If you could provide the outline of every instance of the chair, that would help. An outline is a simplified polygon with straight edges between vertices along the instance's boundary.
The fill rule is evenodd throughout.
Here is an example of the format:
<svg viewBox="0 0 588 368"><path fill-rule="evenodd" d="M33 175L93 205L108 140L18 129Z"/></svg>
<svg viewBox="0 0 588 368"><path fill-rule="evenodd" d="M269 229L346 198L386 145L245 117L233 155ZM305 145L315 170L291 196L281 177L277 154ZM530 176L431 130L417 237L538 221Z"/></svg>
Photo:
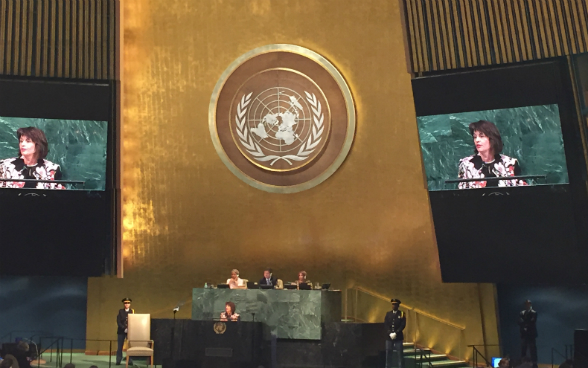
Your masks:
<svg viewBox="0 0 588 368"><path fill-rule="evenodd" d="M128 368L129 357L150 357L147 365L153 365L154 345L154 341L150 339L150 314L129 314L128 317L127 351L126 362L126 367Z"/></svg>
<svg viewBox="0 0 588 368"><path fill-rule="evenodd" d="M284 287L283 281L281 279L277 279L277 282L276 289L283 289Z"/></svg>

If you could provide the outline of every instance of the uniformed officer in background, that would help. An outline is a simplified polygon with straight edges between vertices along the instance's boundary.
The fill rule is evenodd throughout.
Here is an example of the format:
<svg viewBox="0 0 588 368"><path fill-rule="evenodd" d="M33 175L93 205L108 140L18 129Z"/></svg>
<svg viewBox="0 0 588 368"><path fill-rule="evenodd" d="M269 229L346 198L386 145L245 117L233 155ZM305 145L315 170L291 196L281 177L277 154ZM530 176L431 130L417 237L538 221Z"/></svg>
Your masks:
<svg viewBox="0 0 588 368"><path fill-rule="evenodd" d="M118 342L116 360L116 365L121 365L122 357L124 342L127 336L128 328L128 314L134 314L134 310L130 308L132 300L129 298L124 298L122 301L124 308L119 310L117 317L117 328ZM130 358L128 363L132 365L132 361Z"/></svg>
<svg viewBox="0 0 588 368"><path fill-rule="evenodd" d="M525 309L519 313L519 319L518 323L520 328L521 344L521 358L525 357L528 349L534 368L537 368L537 354L536 339L538 335L536 326L537 316L537 312L532 308L532 304L530 300L526 300L524 304Z"/></svg>
<svg viewBox="0 0 588 368"><path fill-rule="evenodd" d="M399 310L400 300L396 299L391 299L392 307L392 311L387 312L384 323L388 334L386 342L386 368L391 368L394 354L397 357L396 362L397 363L396 367L400 368L404 368L403 345L404 336L403 335L403 331L406 326L406 318L404 312Z"/></svg>

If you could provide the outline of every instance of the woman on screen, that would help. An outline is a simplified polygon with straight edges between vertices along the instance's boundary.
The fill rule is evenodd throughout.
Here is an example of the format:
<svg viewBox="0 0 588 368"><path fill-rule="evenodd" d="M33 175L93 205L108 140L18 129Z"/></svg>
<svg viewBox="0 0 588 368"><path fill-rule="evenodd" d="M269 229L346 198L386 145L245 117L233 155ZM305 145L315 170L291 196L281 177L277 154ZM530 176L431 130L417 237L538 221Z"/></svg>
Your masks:
<svg viewBox="0 0 588 368"><path fill-rule="evenodd" d="M469 129L473 138L475 154L461 159L459 163L458 177L462 179L519 176L521 174L521 169L517 159L501 154L503 147L500 133L497 128L492 122L481 120L480 121L469 124ZM509 180L475 181L461 182L457 185L459 189L494 187L519 186L528 185L525 181L518 179L513 179Z"/></svg>
<svg viewBox="0 0 588 368"><path fill-rule="evenodd" d="M19 153L17 157L6 159L0 161L0 179L22 179L45 180L60 180L62 175L59 165L51 162L45 159L49 151L47 139L43 131L34 127L27 127L17 129L17 137L19 141ZM58 183L11 181L0 181L0 187L11 188L52 189L66 189L64 186Z"/></svg>

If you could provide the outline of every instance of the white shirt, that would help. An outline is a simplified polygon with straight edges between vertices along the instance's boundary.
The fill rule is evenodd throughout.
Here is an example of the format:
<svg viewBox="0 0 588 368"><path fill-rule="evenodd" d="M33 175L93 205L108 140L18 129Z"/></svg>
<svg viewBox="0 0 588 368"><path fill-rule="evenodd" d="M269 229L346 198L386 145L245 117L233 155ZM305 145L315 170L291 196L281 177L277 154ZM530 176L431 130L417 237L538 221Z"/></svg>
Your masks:
<svg viewBox="0 0 588 368"><path fill-rule="evenodd" d="M242 279L239 277L238 276L237 282L237 286L244 286L243 279ZM232 278L228 278L226 283L230 285L231 285Z"/></svg>

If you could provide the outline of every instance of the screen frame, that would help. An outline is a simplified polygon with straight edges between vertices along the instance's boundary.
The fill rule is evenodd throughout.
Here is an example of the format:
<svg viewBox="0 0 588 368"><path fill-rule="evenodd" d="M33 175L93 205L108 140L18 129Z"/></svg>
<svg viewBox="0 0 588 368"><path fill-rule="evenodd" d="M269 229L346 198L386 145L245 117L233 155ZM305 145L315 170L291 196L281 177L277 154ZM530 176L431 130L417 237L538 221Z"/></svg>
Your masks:
<svg viewBox="0 0 588 368"><path fill-rule="evenodd" d="M18 206L27 206L32 212L41 209L42 215L56 217L68 215L74 223L58 223L58 229L49 229L54 236L61 237L66 234L64 238L50 241L51 249L46 249L42 242L21 242L12 237L12 245L0 242L0 254L11 254L11 259L0 258L0 275L23 275L100 276L106 274L117 275L118 253L119 183L118 104L119 82L112 80L98 80L0 76L0 116L72 120L107 121L106 166L104 190L63 190L4 188L0 189L0 204L7 210L6 223L1 223L0 228L12 232L27 233L26 216L17 210ZM34 254L36 261L32 264L15 252L15 244L24 246L29 254ZM47 265L42 262L42 255L54 256L55 264ZM84 212L85 206L95 209L96 213ZM80 219L71 213L81 213ZM85 252L83 247L92 247Z"/></svg>
<svg viewBox="0 0 588 368"><path fill-rule="evenodd" d="M471 112L528 106L558 104L569 184L543 185L528 187L487 188L442 190L429 190L424 167L422 162L424 188L428 191L437 242L442 278L444 282L494 282L517 283L539 282L556 283L560 282L579 283L588 281L588 271L578 263L578 259L588 257L588 207L586 164L582 134L575 99L570 67L566 58L554 58L539 62L534 62L470 71L459 71L412 79L416 117L464 112ZM481 239L462 240L455 236L455 232L460 230L459 221L469 222L466 216L457 212L471 213L466 197L471 197L478 205L494 201L507 196L517 196L522 203L539 203L545 195L552 200L560 195L571 208L566 210L560 209L562 215L573 223L573 233L561 240L562 250L570 253L566 260L570 262L569 274L541 269L539 273L535 267L544 267L547 260L533 259L532 264L512 267L506 272L499 274L486 265L469 265L461 270L459 266L475 259L475 248L463 248L466 241L472 244ZM524 240L524 229L515 229L512 235ZM508 208L522 216L526 216L522 208ZM483 247L489 247L493 243L488 239L482 239ZM456 239L464 243L455 245ZM494 264L494 260L488 260L487 264ZM550 218L557 220L559 216L555 215ZM556 228L551 234L559 234ZM483 252L490 248L478 248ZM527 249L532 251L532 247L526 244ZM480 201L483 196L487 202ZM456 256L462 257L458 262Z"/></svg>

